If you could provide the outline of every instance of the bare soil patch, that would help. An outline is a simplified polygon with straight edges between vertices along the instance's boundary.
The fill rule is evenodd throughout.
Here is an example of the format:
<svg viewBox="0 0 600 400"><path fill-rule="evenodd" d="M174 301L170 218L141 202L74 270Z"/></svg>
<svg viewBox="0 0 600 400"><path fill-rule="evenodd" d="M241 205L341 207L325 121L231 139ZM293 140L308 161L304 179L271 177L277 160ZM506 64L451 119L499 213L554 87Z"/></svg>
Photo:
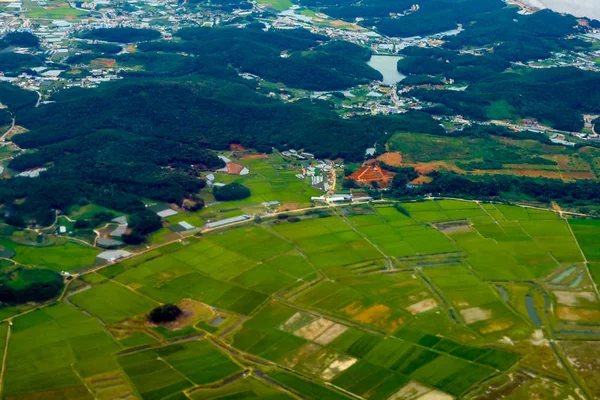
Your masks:
<svg viewBox="0 0 600 400"><path fill-rule="evenodd" d="M556 313L559 319L564 320L578 322L588 322L592 323L596 322L600 322L600 310L581 308L572 307L566 306L559 306Z"/></svg>
<svg viewBox="0 0 600 400"><path fill-rule="evenodd" d="M339 336L345 332L348 328L346 326L339 324L335 323L332 325L322 333L314 341L322 345L327 345Z"/></svg>
<svg viewBox="0 0 600 400"><path fill-rule="evenodd" d="M596 303L596 298L595 293L591 292L581 292L559 291L554 291L558 303L564 305L571 306L575 306L580 305L580 299L589 302Z"/></svg>
<svg viewBox="0 0 600 400"><path fill-rule="evenodd" d="M492 311L484 309L477 307L466 309L460 311L461 314L467 325L468 324L472 324L479 321L483 321L492 318Z"/></svg>
<svg viewBox="0 0 600 400"><path fill-rule="evenodd" d="M313 340L323 333L326 330L331 327L334 323L331 321L322 318L315 321L295 331L294 335L302 337L308 340Z"/></svg>
<svg viewBox="0 0 600 400"><path fill-rule="evenodd" d="M291 368L295 367L302 359L315 358L316 353L321 349L321 346L317 345L313 343L307 343L304 345L295 352L287 356L282 362L285 365Z"/></svg>
<svg viewBox="0 0 600 400"><path fill-rule="evenodd" d="M354 365L358 360L355 358L344 355L341 355L335 360L322 372L321 377L323 380L328 381L332 380L344 371Z"/></svg>
<svg viewBox="0 0 600 400"><path fill-rule="evenodd" d="M596 176L591 172L563 172L563 177L570 179L596 179Z"/></svg>
<svg viewBox="0 0 600 400"><path fill-rule="evenodd" d="M398 166L398 167L402 165L402 156L400 152L387 152L377 157L377 160L381 161L388 165L393 166Z"/></svg>
<svg viewBox="0 0 600 400"><path fill-rule="evenodd" d="M240 158L240 160L246 160L263 159L268 159L268 155L266 154L252 154L250 155L246 155Z"/></svg>
<svg viewBox="0 0 600 400"><path fill-rule="evenodd" d="M443 170L453 171L459 173L463 173L466 172L457 167L453 165L447 163L443 161L434 161L431 162L416 163L415 168L416 172L421 175L425 175L430 173L434 171Z"/></svg>
<svg viewBox="0 0 600 400"><path fill-rule="evenodd" d="M427 393L422 396L417 399L419 400L452 400L453 398L452 396L446 393L436 390L432 390L431 392Z"/></svg>
<svg viewBox="0 0 600 400"><path fill-rule="evenodd" d="M482 327L479 331L483 334L487 334L504 330L510 328L513 324L511 321L507 320L508 321L504 321L489 323L484 327Z"/></svg>
<svg viewBox="0 0 600 400"><path fill-rule="evenodd" d="M233 151L240 151L242 152L247 150L244 146L238 143L231 143L230 146L230 150Z"/></svg>
<svg viewBox="0 0 600 400"><path fill-rule="evenodd" d="M353 320L372 325L387 332L393 332L400 328L400 327L404 322L401 318L395 319L391 319L391 312L390 308L384 305L378 304L365 309L353 317L352 318Z"/></svg>
<svg viewBox="0 0 600 400"><path fill-rule="evenodd" d="M437 307L438 306L437 302L433 299L432 298L428 298L428 299L423 300L414 304L413 304L406 308L406 310L410 312L414 315L422 313L428 311Z"/></svg>
<svg viewBox="0 0 600 400"><path fill-rule="evenodd" d="M396 400L415 399L433 390L415 381L411 381L403 387L397 392L388 398L388 400Z"/></svg>
<svg viewBox="0 0 600 400"><path fill-rule="evenodd" d="M105 67L113 67L117 64L115 59L107 58L98 58L91 61L91 65Z"/></svg>

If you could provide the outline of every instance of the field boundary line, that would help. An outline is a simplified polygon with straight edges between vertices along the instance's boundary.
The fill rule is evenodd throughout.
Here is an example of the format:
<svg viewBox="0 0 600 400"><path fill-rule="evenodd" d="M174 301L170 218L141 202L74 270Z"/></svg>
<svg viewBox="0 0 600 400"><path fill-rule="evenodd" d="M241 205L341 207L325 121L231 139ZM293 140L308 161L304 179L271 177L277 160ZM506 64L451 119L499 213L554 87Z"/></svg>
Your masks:
<svg viewBox="0 0 600 400"><path fill-rule="evenodd" d="M71 368L75 374L80 380L81 382L93 398L97 398L94 394L94 393L82 377L74 367L74 364L70 364Z"/></svg>
<svg viewBox="0 0 600 400"><path fill-rule="evenodd" d="M8 319L7 330L7 335L5 343L5 347L3 356L2 365L2 370L0 374L0 396L5 397L3 396L4 384L4 377L6 370L6 365L7 357L9 346L9 339L10 341L12 323L12 319L10 319L9 321Z"/></svg>

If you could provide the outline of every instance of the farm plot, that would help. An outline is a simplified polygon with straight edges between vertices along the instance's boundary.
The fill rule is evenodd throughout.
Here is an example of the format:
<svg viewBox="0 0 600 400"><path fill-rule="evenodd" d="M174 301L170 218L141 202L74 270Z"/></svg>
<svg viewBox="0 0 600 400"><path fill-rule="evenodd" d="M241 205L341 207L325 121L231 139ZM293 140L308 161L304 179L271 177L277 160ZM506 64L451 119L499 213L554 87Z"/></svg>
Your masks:
<svg viewBox="0 0 600 400"><path fill-rule="evenodd" d="M119 357L119 363L138 391L144 399L158 399L165 398L195 385L205 384L217 381L241 370L240 366L231 361L228 357L205 340L174 344Z"/></svg>
<svg viewBox="0 0 600 400"><path fill-rule="evenodd" d="M276 225L274 227L278 232L294 242L308 257L313 264L329 275L334 276L346 275L351 273L348 269L344 269L343 266L354 264L368 260L375 260L383 257L381 253L357 233L346 223L337 217L329 217L306 221L301 223Z"/></svg>
<svg viewBox="0 0 600 400"><path fill-rule="evenodd" d="M246 227L237 229L230 231L225 234L209 236L208 240L236 253L241 254L256 261L260 261L288 251L292 248L292 244L276 236L272 233L260 227Z"/></svg>
<svg viewBox="0 0 600 400"><path fill-rule="evenodd" d="M261 381L251 376L249 376L217 388L211 388L195 390L188 395L190 399L197 400L226 399L246 399L259 398L284 400L293 398L274 387L267 385Z"/></svg>
<svg viewBox="0 0 600 400"><path fill-rule="evenodd" d="M583 261L581 253L577 244L571 233L567 224L564 220L534 220L530 221L520 221L523 228L533 239L537 245L548 252L560 263L579 262Z"/></svg>
<svg viewBox="0 0 600 400"><path fill-rule="evenodd" d="M300 350L308 342L303 338L292 333L280 329L282 325L296 313L296 309L280 303L272 301L264 307L249 321L244 324L241 330L236 333L233 340L233 344L236 348L250 353L255 354L275 362L282 362L287 359L289 363L289 355Z"/></svg>
<svg viewBox="0 0 600 400"><path fill-rule="evenodd" d="M70 297L70 301L77 306L98 317L107 324L111 324L126 319L148 312L154 307L159 304L148 299L114 282L107 282Z"/></svg>
<svg viewBox="0 0 600 400"><path fill-rule="evenodd" d="M67 241L62 241L56 244L48 246L29 246L16 243L6 240L0 240L0 245L16 252L12 259L22 264L59 271L74 271L81 268L93 265L97 255L100 251L94 248Z"/></svg>
<svg viewBox="0 0 600 400"><path fill-rule="evenodd" d="M579 245L584 253L587 260L591 262L600 262L600 245L598 245L600 238L600 220L580 220L572 219L568 221Z"/></svg>
<svg viewBox="0 0 600 400"><path fill-rule="evenodd" d="M137 265L125 264L123 270L124 272L114 278L118 282L136 289L148 286L157 286L177 277L196 272L196 269L179 260L173 255L169 254L161 255L158 252L154 257L142 262ZM106 272L104 269L100 272Z"/></svg>
<svg viewBox="0 0 600 400"><path fill-rule="evenodd" d="M393 308L399 308L404 309L414 315L420 314L437 308L439 304L436 296L431 292L426 284L414 274L407 272L400 272L392 275L378 274L366 279L361 276L340 278L339 282L369 298L388 304Z"/></svg>
<svg viewBox="0 0 600 400"><path fill-rule="evenodd" d="M248 315L265 301L267 295L262 293L208 277L199 273L192 273L178 277L158 286L146 287L138 288L139 292L159 301L165 303L177 303L184 298L195 300L212 306L244 315Z"/></svg>
<svg viewBox="0 0 600 400"><path fill-rule="evenodd" d="M459 247L469 254L465 260L477 273L482 278L488 280L529 280L535 277L544 276L559 265L548 251L550 244L535 240L527 236L513 236L506 233L504 221L502 225L474 225L475 232L450 232L449 235L455 240Z"/></svg>
<svg viewBox="0 0 600 400"><path fill-rule="evenodd" d="M355 216L349 218L350 222L373 243L377 246L387 255L397 257L403 257L421 254L443 253L456 251L456 247L453 244L444 234L433 228L415 224L410 224L403 223L397 226L393 225L393 221L406 221L406 217L394 208L391 208L392 211L405 218L392 219L392 214L386 213L384 218L389 219L384 224L376 220L376 216ZM377 212L384 212L385 208L380 207Z"/></svg>
<svg viewBox="0 0 600 400"><path fill-rule="evenodd" d="M439 200L437 201L431 201L404 203L399 203L403 208L408 211L410 215L414 220L425 223L429 223L454 220L463 220L471 218L477 218L486 217L487 213L476 203L472 202L452 200Z"/></svg>
<svg viewBox="0 0 600 400"><path fill-rule="evenodd" d="M434 345L441 341L440 337L428 335L416 344L394 338L379 338L363 334L345 351L349 353L360 354L362 360L354 364L332 382L337 385L362 397L374 391L378 393L377 398L386 398L397 391L411 379L416 380L439 389L443 392L459 395L482 379L492 374L494 370L485 363L475 363L474 359L486 357L488 353L495 350L489 349L467 348L450 341L456 349L470 350L472 354L450 354L442 348L435 350ZM484 361L493 362L507 354L501 351L488 356ZM502 365L502 369L509 367L518 360L519 356L513 355Z"/></svg>
<svg viewBox="0 0 600 400"><path fill-rule="evenodd" d="M507 307L496 292L487 284L480 280L463 266L447 266L425 270L424 272L441 291L443 296L449 301L458 312L465 323L480 333L485 335L522 327L525 323Z"/></svg>
<svg viewBox="0 0 600 400"><path fill-rule="evenodd" d="M295 303L327 312L344 318L348 318L357 323L368 325L383 331L391 333L397 330L408 318L410 314L403 309L395 308L387 303L376 298L370 298L355 289L336 282L324 281L304 292L294 300Z"/></svg>
<svg viewBox="0 0 600 400"><path fill-rule="evenodd" d="M92 398L81 379L90 379L108 372L119 370L113 354L121 348L102 328L100 324L95 318L86 316L71 306L61 302L14 319L8 351L3 391L6 398L57 398L84 399Z"/></svg>
<svg viewBox="0 0 600 400"><path fill-rule="evenodd" d="M227 280L252 267L256 262L252 259L242 254L230 250L206 239L201 241L173 254L176 259L202 273L216 279Z"/></svg>
<svg viewBox="0 0 600 400"><path fill-rule="evenodd" d="M586 341L568 342L570 341L561 341L560 346L567 356L571 364L584 380L594 397L600 396L600 382L597 378L597 372L600 367L600 361L597 356L600 346L598 342Z"/></svg>
<svg viewBox="0 0 600 400"><path fill-rule="evenodd" d="M346 395L328 388L322 385L302 379L294 375L283 372L275 372L268 375L268 377L290 389L302 396L307 398L339 400L350 399Z"/></svg>

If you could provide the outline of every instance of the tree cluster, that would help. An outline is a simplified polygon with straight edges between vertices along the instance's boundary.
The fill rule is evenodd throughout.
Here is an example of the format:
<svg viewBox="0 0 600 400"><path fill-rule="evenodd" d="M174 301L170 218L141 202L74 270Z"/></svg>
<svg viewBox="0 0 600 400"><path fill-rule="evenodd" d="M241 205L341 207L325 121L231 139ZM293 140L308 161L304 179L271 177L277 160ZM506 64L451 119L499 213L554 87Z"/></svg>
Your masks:
<svg viewBox="0 0 600 400"><path fill-rule="evenodd" d="M250 197L251 193L249 189L241 184L234 182L220 187L216 185L213 189L213 194L216 200L221 201L226 201L239 200L244 199Z"/></svg>
<svg viewBox="0 0 600 400"><path fill-rule="evenodd" d="M21 304L29 302L41 302L49 300L57 296L61 291L64 285L61 275L53 271L42 269L32 269L19 267L14 270L8 272L0 277L0 302L12 304Z"/></svg>
<svg viewBox="0 0 600 400"><path fill-rule="evenodd" d="M24 31L22 32L17 31L13 31L5 34L0 40L0 49L12 46L17 47L24 47L36 49L40 46L40 42L39 38L35 35L29 32Z"/></svg>
<svg viewBox="0 0 600 400"><path fill-rule="evenodd" d="M153 323L157 324L171 322L176 320L183 312L178 306L171 304L164 304L153 309L149 314L148 319Z"/></svg>

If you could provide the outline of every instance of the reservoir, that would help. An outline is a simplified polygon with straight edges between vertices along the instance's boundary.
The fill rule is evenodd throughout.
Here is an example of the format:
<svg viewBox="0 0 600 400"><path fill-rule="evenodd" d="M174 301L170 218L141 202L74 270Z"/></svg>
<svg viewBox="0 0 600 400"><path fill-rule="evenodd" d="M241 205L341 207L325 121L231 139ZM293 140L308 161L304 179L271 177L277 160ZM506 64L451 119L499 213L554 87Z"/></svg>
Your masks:
<svg viewBox="0 0 600 400"><path fill-rule="evenodd" d="M390 86L394 85L406 77L397 71L397 61L403 57L397 56L377 55L373 55L369 61L368 65L380 72L383 76L383 83Z"/></svg>

